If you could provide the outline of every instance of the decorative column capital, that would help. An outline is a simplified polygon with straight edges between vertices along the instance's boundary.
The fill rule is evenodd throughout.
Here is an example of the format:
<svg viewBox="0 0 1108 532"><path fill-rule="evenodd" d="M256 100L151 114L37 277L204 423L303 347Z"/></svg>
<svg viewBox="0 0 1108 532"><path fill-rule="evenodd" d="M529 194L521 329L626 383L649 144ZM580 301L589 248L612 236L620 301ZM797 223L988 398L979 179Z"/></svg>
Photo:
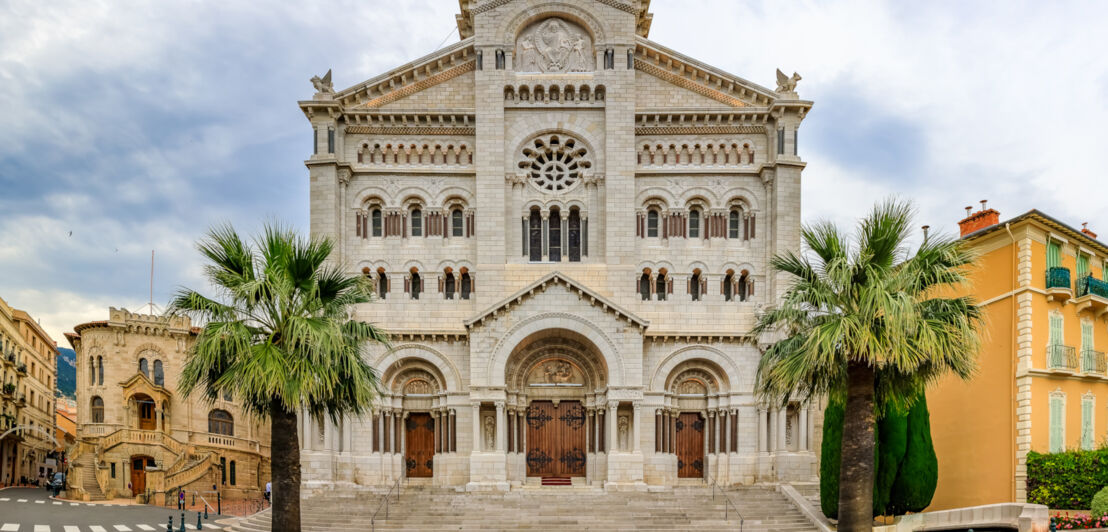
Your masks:
<svg viewBox="0 0 1108 532"><path fill-rule="evenodd" d="M503 401L497 401L493 404L495 404L495 408L499 411L501 411L505 408L505 404L507 404Z"/></svg>

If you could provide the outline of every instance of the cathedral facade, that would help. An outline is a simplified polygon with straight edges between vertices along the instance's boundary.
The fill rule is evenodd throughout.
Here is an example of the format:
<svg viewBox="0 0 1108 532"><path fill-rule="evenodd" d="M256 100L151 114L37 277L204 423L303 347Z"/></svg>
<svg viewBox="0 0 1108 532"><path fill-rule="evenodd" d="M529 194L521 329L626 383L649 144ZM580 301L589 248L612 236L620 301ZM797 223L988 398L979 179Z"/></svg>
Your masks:
<svg viewBox="0 0 1108 532"><path fill-rule="evenodd" d="M311 234L333 239L340 264L375 281L377 300L358 309L358 315L391 334L391 346L368 353L381 378L383 394L372 415L336 422L301 419L305 490L385 486L399 479L471 489L506 489L519 484L580 484L629 489L706 482L725 485L815 479L821 411L807 404L763 405L754 393L760 343L748 334L759 310L776 302L785 288L767 265L774 254L799 248L802 161L796 149L797 129L812 104L794 92L799 76L779 74L773 91L649 41L649 0L461 0L457 22L461 41L347 89L334 90L329 75L313 78L317 94L299 104L314 131L314 154L305 162L310 176Z"/></svg>

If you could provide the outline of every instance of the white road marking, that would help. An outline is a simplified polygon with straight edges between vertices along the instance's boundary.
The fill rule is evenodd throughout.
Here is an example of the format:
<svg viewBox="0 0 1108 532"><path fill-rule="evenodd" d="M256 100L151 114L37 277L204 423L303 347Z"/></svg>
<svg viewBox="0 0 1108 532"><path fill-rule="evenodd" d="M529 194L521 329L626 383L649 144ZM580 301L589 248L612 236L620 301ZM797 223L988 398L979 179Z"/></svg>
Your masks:
<svg viewBox="0 0 1108 532"><path fill-rule="evenodd" d="M34 525L34 532L51 532L51 527L48 525Z"/></svg>
<svg viewBox="0 0 1108 532"><path fill-rule="evenodd" d="M148 525L142 524L137 524L139 525L135 525L140 529L146 531L151 531L156 530L155 528Z"/></svg>
<svg viewBox="0 0 1108 532"><path fill-rule="evenodd" d="M19 499L16 501L22 503L27 502L27 499Z"/></svg>
<svg viewBox="0 0 1108 532"><path fill-rule="evenodd" d="M79 506L79 503L72 502L68 504L71 506Z"/></svg>
<svg viewBox="0 0 1108 532"><path fill-rule="evenodd" d="M56 505L62 505L62 503L60 502L55 501L51 504Z"/></svg>
<svg viewBox="0 0 1108 532"><path fill-rule="evenodd" d="M47 501L41 500L35 500L37 501L33 501L37 504L43 504Z"/></svg>
<svg viewBox="0 0 1108 532"><path fill-rule="evenodd" d="M10 498L0 498L0 502L6 502L10 501Z"/></svg>
<svg viewBox="0 0 1108 532"><path fill-rule="evenodd" d="M89 529L90 528L91 532L107 532L105 528L103 526L95 525L90 525Z"/></svg>
<svg viewBox="0 0 1108 532"><path fill-rule="evenodd" d="M69 525L62 528L64 528L64 532L80 532L79 526L75 526Z"/></svg>
<svg viewBox="0 0 1108 532"><path fill-rule="evenodd" d="M18 532L20 525L17 523L6 523L0 526L0 531L5 532Z"/></svg>
<svg viewBox="0 0 1108 532"><path fill-rule="evenodd" d="M114 525L114 527L117 531L122 532L131 532L130 528L124 525Z"/></svg>

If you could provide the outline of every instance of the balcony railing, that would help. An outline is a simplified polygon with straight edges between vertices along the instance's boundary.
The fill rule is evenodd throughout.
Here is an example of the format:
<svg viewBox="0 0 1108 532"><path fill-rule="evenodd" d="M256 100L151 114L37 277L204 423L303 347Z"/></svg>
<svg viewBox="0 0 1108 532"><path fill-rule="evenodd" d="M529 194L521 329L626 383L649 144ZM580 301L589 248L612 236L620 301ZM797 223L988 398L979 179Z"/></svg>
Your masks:
<svg viewBox="0 0 1108 532"><path fill-rule="evenodd" d="M1090 349L1082 350L1081 363L1081 369L1083 373L1104 376L1108 375L1108 362L1106 362L1105 353Z"/></svg>
<svg viewBox="0 0 1108 532"><path fill-rule="evenodd" d="M1074 371L1078 369L1076 352L1074 346L1058 345L1047 345L1047 365L1048 369L1056 369Z"/></svg>
<svg viewBox="0 0 1108 532"><path fill-rule="evenodd" d="M1108 281L1104 281L1096 278L1090 274L1082 277L1077 280L1077 292L1076 296L1080 297L1088 295L1093 295L1108 299Z"/></svg>
<svg viewBox="0 0 1108 532"><path fill-rule="evenodd" d="M1046 275L1046 289L1059 288L1069 290L1071 289L1071 280L1070 271L1068 268L1060 267L1052 267L1047 270Z"/></svg>

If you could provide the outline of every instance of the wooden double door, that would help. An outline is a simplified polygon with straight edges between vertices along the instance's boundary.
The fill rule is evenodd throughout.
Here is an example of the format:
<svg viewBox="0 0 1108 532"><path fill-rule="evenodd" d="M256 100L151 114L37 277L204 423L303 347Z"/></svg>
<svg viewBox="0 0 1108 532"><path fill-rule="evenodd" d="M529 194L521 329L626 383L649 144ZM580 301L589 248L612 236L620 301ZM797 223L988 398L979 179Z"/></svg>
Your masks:
<svg viewBox="0 0 1108 532"><path fill-rule="evenodd" d="M406 433L406 449L405 464L407 477L433 477L433 465L435 428L433 419L429 413L410 413L405 423Z"/></svg>
<svg viewBox="0 0 1108 532"><path fill-rule="evenodd" d="M704 478L704 456L705 434L705 422L699 413L684 412L680 414L676 422L676 452L678 460L678 478Z"/></svg>
<svg viewBox="0 0 1108 532"><path fill-rule="evenodd" d="M155 461L153 458L144 456L133 456L131 459L131 483L132 494L136 495L144 492L146 487L146 467L155 467Z"/></svg>
<svg viewBox="0 0 1108 532"><path fill-rule="evenodd" d="M586 413L580 401L560 401L557 406L551 401L533 401L527 410L526 459L528 476L555 476L566 477L585 476L586 468Z"/></svg>

